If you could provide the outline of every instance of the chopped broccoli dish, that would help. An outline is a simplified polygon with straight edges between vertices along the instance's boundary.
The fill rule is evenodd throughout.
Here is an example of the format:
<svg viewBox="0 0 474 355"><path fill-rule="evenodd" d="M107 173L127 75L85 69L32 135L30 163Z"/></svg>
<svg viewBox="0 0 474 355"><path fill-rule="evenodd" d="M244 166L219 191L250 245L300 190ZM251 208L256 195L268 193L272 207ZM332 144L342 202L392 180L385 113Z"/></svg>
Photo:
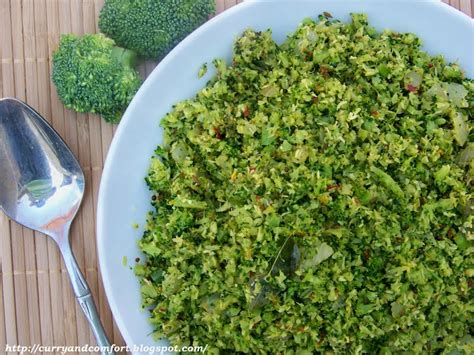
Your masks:
<svg viewBox="0 0 474 355"><path fill-rule="evenodd" d="M134 50L142 56L152 59L157 59L162 57L186 36L206 21L215 9L215 0L106 0L99 17L99 26L101 31L113 39L120 45Z"/></svg>
<svg viewBox="0 0 474 355"><path fill-rule="evenodd" d="M114 41L101 34L79 36L68 34L61 37L58 49L54 52L53 61L52 80L56 87L59 98L65 106L78 112L89 113L97 113L110 122L118 122L127 106L141 85L141 79L138 73L134 68L136 55L133 51L117 47Z"/></svg>
<svg viewBox="0 0 474 355"><path fill-rule="evenodd" d="M442 56L431 56L420 49L421 41L413 34L374 30L364 14L353 14L351 23L344 23L325 13L316 20L306 19L281 45L274 42L270 30L262 32L247 30L235 42L232 65L215 59L216 75L194 98L177 103L161 122L166 136L152 158L146 181L152 192L152 211L139 246L146 258L134 268L140 280L143 308L149 310L155 338L167 338L173 345L209 345L209 353L292 354L334 353L339 354L365 353L372 354L418 353L474 354L474 190L474 141L473 124L474 80L465 77L459 65L445 62Z"/></svg>

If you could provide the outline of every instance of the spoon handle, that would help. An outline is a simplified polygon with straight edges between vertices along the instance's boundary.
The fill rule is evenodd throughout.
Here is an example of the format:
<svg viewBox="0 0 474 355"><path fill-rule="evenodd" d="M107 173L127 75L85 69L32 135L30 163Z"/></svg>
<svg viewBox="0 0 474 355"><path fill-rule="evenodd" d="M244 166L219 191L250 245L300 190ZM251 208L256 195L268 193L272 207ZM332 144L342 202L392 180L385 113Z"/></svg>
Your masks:
<svg viewBox="0 0 474 355"><path fill-rule="evenodd" d="M107 351L101 351L101 354L112 355L115 353L111 350L111 345L103 328L98 314L91 293L80 297L76 297L88 321L96 339L97 345L103 349L110 349Z"/></svg>
<svg viewBox="0 0 474 355"><path fill-rule="evenodd" d="M96 339L97 345L102 348L101 353L103 355L114 355L109 341L101 323L100 319L89 288L86 281L83 276L72 252L68 237L67 235L62 238L58 242L65 264L67 270L69 274L76 298L80 305L87 319Z"/></svg>

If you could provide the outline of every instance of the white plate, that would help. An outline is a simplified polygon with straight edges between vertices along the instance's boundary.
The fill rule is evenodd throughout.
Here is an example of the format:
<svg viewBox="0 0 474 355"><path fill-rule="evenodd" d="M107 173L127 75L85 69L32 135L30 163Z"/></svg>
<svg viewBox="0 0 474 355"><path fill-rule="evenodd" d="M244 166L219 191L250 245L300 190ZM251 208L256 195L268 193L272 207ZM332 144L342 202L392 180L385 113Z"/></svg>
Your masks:
<svg viewBox="0 0 474 355"><path fill-rule="evenodd" d="M158 122L170 109L174 103L193 96L213 76L213 69L203 78L198 80L197 74L201 65L217 57L230 59L235 38L249 27L259 30L271 28L275 39L280 42L306 17L315 17L324 11L330 12L335 18L348 21L350 12L363 12L368 14L370 24L380 30L388 28L398 31L416 33L423 41L425 50L432 54L443 54L449 61L457 61L465 69L468 76L474 77L474 24L473 20L441 2L429 0L407 0L403 1L363 0L358 1L342 0L318 1L304 0L264 0L245 2L212 19L189 36L172 51L157 67L139 90L123 117L110 148L102 177L99 196L97 229L99 259L103 282L110 306L117 324L128 345L138 344L159 345L148 336L152 332L147 313L140 311L140 297L138 280L130 269L122 264L123 256L127 257L129 265L133 265L136 257L140 255L136 242L141 236L146 214L150 207L150 195L144 182L150 158L163 136ZM140 224L138 230L131 227L136 223Z"/></svg>

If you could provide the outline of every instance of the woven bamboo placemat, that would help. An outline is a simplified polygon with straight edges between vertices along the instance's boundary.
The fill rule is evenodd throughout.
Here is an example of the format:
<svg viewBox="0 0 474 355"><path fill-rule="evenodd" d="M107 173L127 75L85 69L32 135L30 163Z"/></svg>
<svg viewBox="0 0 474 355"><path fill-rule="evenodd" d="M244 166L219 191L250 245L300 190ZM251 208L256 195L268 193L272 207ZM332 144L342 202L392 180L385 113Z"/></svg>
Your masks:
<svg viewBox="0 0 474 355"><path fill-rule="evenodd" d="M13 96L25 101L50 121L78 158L84 171L86 180L86 193L80 210L72 227L71 233L73 248L78 262L90 286L106 331L112 342L118 345L124 344L109 309L98 270L95 236L95 219L98 190L103 166L109 145L114 134L115 127L92 115L77 114L65 109L59 101L50 80L51 53L56 47L61 33L89 33L97 31L97 17L104 0L0 0L0 97ZM0 354L4 353L5 345L74 345L95 344L94 339L73 295L65 269L55 244L42 235L23 228L8 219L0 212ZM474 13L474 0L444 0L472 17ZM234 0L217 0L217 12L221 12L239 2ZM145 77L152 71L156 63L149 62L141 66L140 71Z"/></svg>

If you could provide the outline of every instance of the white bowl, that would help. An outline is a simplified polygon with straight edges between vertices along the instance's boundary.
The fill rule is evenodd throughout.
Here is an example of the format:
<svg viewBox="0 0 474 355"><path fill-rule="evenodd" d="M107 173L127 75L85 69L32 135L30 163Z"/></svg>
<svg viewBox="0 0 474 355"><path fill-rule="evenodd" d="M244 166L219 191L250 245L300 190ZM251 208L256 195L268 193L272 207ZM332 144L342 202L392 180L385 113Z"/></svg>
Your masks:
<svg viewBox="0 0 474 355"><path fill-rule="evenodd" d="M146 215L150 208L150 195L144 181L153 151L162 139L162 131L159 126L159 121L171 108L174 103L193 96L212 76L214 71L210 70L204 78L198 79L197 74L201 65L217 57L231 59L233 41L247 28L259 30L272 29L275 41L281 42L306 17L314 17L326 10L336 18L347 21L351 12L368 13L369 23L379 30L387 28L403 32L413 32L423 40L425 50L432 54L442 54L450 61L457 61L470 77L474 77L474 24L473 20L443 3L433 0L407 0L403 1L367 0L354 1L346 0L315 1L307 0L263 0L245 2L212 19L181 42L157 67L145 82L128 108L119 126L109 151L100 186L97 227L99 262L106 294L116 322L128 346L143 344L149 346L164 345L154 341L149 335L153 330L148 321L148 312L140 310L139 282L129 267L123 267L122 260L126 255L128 263L131 267L136 257L141 255L137 247L137 240L141 237ZM138 229L132 228L135 223L139 225Z"/></svg>

